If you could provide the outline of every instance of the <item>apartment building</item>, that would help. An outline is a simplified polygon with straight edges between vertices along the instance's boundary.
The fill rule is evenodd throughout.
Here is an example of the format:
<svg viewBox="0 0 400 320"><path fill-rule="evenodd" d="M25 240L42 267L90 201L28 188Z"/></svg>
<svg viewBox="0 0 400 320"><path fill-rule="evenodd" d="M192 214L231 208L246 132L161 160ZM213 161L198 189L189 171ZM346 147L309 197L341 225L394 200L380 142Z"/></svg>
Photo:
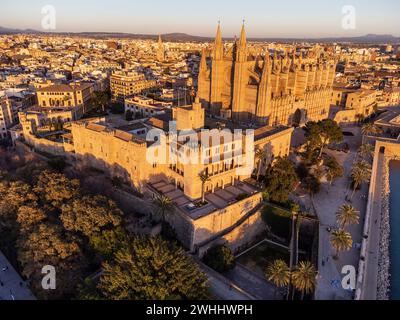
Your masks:
<svg viewBox="0 0 400 320"><path fill-rule="evenodd" d="M155 100L144 96L136 96L125 100L125 113L128 111L132 112L132 114L143 118L148 117L152 117L156 115L163 114L165 113L165 110L170 109L172 104Z"/></svg>
<svg viewBox="0 0 400 320"><path fill-rule="evenodd" d="M0 139L6 138L7 136L7 130L13 123L13 112L10 101L8 100L6 96L2 96L1 98L0 96Z"/></svg>
<svg viewBox="0 0 400 320"><path fill-rule="evenodd" d="M57 84L43 87L37 90L37 94L38 106L43 108L60 107L75 107L79 106L83 107L85 113L88 110L93 91L93 84L89 83L72 83L70 84Z"/></svg>
<svg viewBox="0 0 400 320"><path fill-rule="evenodd" d="M6 138L8 135L8 130L14 125L18 123L18 112L23 111L34 105L35 101L33 93L29 91L21 89L8 89L0 92L0 138Z"/></svg>
<svg viewBox="0 0 400 320"><path fill-rule="evenodd" d="M133 71L129 71L123 70L121 71L117 71L112 74L110 78L110 86L112 98L112 102L124 103L126 98L131 98L136 95L143 93L145 90L155 88L158 86L155 80L147 80L145 74Z"/></svg>
<svg viewBox="0 0 400 320"><path fill-rule="evenodd" d="M378 105L377 98L377 92L376 90L335 87L332 95L331 104L331 118L340 124L354 123L372 115L375 112Z"/></svg>

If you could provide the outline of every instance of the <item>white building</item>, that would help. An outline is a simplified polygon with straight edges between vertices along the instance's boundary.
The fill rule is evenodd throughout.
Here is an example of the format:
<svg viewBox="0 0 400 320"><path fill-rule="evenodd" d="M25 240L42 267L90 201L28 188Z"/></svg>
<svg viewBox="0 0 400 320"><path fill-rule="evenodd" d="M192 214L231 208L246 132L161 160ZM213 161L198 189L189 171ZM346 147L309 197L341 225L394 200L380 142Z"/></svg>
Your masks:
<svg viewBox="0 0 400 320"><path fill-rule="evenodd" d="M130 110L134 116L138 114L142 117L146 118L156 116L154 115L164 114L166 109L171 109L171 103L167 103L154 100L150 98L142 96L136 96L132 98L125 100L125 113Z"/></svg>

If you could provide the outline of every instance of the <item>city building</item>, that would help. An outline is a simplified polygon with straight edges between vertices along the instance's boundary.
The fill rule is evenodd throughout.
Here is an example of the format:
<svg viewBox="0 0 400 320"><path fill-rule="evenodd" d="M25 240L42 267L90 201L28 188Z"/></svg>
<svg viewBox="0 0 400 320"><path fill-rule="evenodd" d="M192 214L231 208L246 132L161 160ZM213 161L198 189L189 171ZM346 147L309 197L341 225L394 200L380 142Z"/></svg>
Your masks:
<svg viewBox="0 0 400 320"><path fill-rule="evenodd" d="M334 87L331 103L332 103L330 117L340 124L349 124L358 122L372 115L377 109L378 104L377 101L377 90L358 89L342 87Z"/></svg>
<svg viewBox="0 0 400 320"><path fill-rule="evenodd" d="M160 62L164 62L165 58L165 50L164 45L162 41L161 35L160 35L158 40L157 49L157 60Z"/></svg>
<svg viewBox="0 0 400 320"><path fill-rule="evenodd" d="M88 110L92 96L93 90L93 84L87 83L72 83L68 85L66 84L59 84L47 86L37 89L37 94L38 106L42 108L63 107L82 107L84 112Z"/></svg>
<svg viewBox="0 0 400 320"><path fill-rule="evenodd" d="M400 105L400 87L392 87L388 88L385 88L383 92L383 100L380 106L396 106Z"/></svg>
<svg viewBox="0 0 400 320"><path fill-rule="evenodd" d="M142 73L131 71L121 70L113 73L110 78L110 86L112 97L112 101L115 102L124 103L126 98L131 98L136 95L143 93L146 89L152 89L157 87L157 84L155 80L147 80L145 75Z"/></svg>
<svg viewBox="0 0 400 320"><path fill-rule="evenodd" d="M14 122L13 119L13 111L10 103L6 96L2 96L4 97L0 97L0 139L4 139L8 136L7 129L11 127Z"/></svg>
<svg viewBox="0 0 400 320"><path fill-rule="evenodd" d="M4 91L0 91L0 139L5 138L9 136L9 129L18 123L18 112L23 111L27 109L35 104L35 96L31 91L22 89L9 89Z"/></svg>
<svg viewBox="0 0 400 320"><path fill-rule="evenodd" d="M20 115L24 142L36 150L58 155L62 155L103 171L108 175L122 179L144 194L163 194L172 200L178 213L170 222L174 226L181 241L192 251L201 254L211 245L217 235L224 234L225 239L235 247L251 241L256 233L265 229L261 216L262 200L261 190L249 180L255 167L254 150L263 149L266 155L263 164L264 170L275 158L288 156L293 128L262 126L249 132L230 121L218 121L205 117L205 111L198 98L193 105L174 108L172 113L159 115L170 122L169 130L164 130L145 120L126 127L115 127L101 120L82 120L71 123L71 129L60 138L52 138L52 134L42 128L25 114ZM232 128L244 130L243 134L229 135ZM202 182L200 175L207 175L207 182ZM206 203L201 203L203 194ZM248 234L240 238L239 234Z"/></svg>
<svg viewBox="0 0 400 320"><path fill-rule="evenodd" d="M165 113L165 109L166 110L171 108L171 103L163 102L159 101L143 96L135 96L125 100L125 112L130 111L134 117L138 117L142 118L149 117L153 117L153 116Z"/></svg>

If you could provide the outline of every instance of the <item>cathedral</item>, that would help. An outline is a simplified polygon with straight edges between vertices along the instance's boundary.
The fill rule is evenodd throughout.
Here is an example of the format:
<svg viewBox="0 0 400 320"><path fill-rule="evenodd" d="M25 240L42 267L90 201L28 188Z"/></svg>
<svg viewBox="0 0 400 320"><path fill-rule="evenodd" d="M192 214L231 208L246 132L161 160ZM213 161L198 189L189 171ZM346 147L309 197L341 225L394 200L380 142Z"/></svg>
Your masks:
<svg viewBox="0 0 400 320"><path fill-rule="evenodd" d="M161 35L159 35L157 46L157 54L156 52L157 57L157 61L160 62L164 62L165 60L165 50L164 45L162 41Z"/></svg>
<svg viewBox="0 0 400 320"><path fill-rule="evenodd" d="M265 55L251 53L246 38L245 26L243 25L239 40L235 40L233 45L226 49L223 42L220 25L218 26L214 47L212 51L211 64L208 65L205 50L203 53L199 69L198 88L198 95L205 109L214 116L232 120L238 122L260 124L273 126L286 125L300 125L308 121L316 121L328 118L333 85L337 61L317 46L305 54L293 52L278 53L276 50L272 57L268 51Z"/></svg>

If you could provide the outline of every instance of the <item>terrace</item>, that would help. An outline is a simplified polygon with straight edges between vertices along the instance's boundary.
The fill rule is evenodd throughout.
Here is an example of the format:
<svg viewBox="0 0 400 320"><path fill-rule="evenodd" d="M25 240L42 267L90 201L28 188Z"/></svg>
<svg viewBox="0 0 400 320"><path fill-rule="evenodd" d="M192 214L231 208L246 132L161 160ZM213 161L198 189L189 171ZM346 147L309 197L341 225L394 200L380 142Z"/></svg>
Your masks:
<svg viewBox="0 0 400 320"><path fill-rule="evenodd" d="M183 212L187 214L191 219L195 220L205 216L213 212L227 207L259 192L257 188L248 181L237 181L234 185L228 186L223 189L217 189L212 193L205 193L205 199L208 204L201 205L199 200L194 201L187 197L181 189L177 189L174 184L163 181L157 181L159 182L149 184L149 187L158 193L171 199L174 204Z"/></svg>

